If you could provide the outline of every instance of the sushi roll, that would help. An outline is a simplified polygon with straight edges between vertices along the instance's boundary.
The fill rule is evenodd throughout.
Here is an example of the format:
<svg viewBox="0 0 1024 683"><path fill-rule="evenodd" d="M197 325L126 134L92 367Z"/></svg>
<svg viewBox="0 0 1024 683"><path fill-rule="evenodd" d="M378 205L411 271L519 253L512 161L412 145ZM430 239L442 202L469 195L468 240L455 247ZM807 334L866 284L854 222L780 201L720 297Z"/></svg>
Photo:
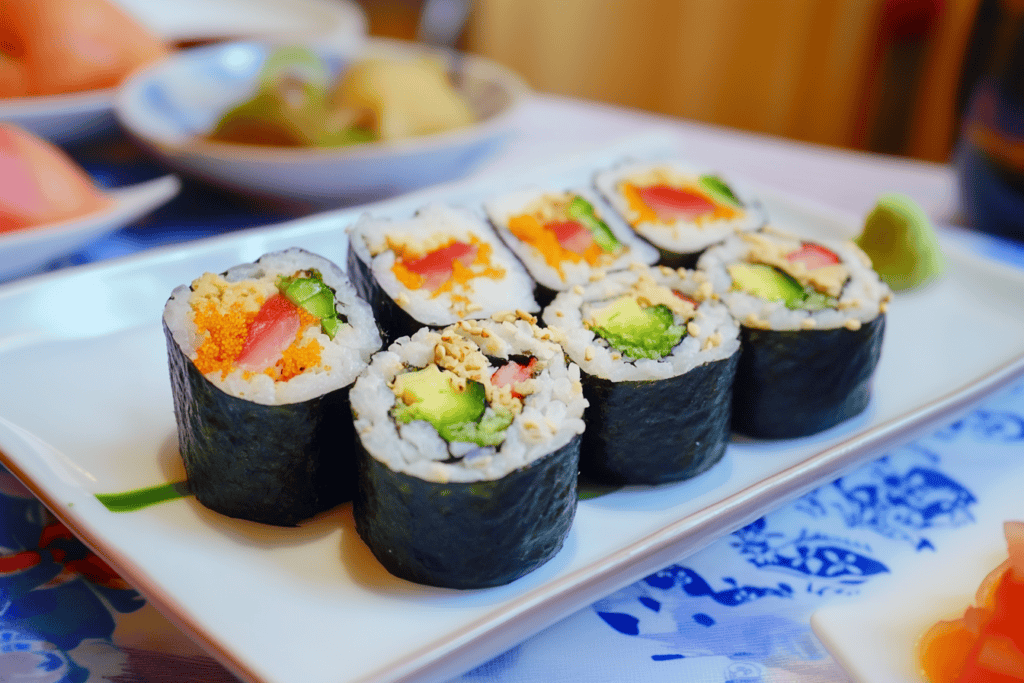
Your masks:
<svg viewBox="0 0 1024 683"><path fill-rule="evenodd" d="M699 267L706 270L715 292L741 324L742 351L734 391L733 428L738 433L757 438L789 438L809 435L828 429L862 412L869 403L871 380L881 352L885 321L884 314L893 294L872 269L869 258L852 242L803 239L768 227L760 232L740 234L709 250L700 258Z"/></svg>
<svg viewBox="0 0 1024 683"><path fill-rule="evenodd" d="M485 202L485 209L500 236L522 262L538 285L535 296L542 305L549 303L557 292L588 283L603 276L604 272L624 269L633 263L652 264L660 258L656 249L636 236L626 225L603 215L600 204L592 194L584 190L548 191L538 188L530 188Z"/></svg>
<svg viewBox="0 0 1024 683"><path fill-rule="evenodd" d="M265 255L254 263L239 265L221 274L208 273L174 290L164 308L163 323L167 344L179 445L191 490L204 506L228 516L276 525L292 525L352 497L355 475L355 439L348 399L350 385L382 344L369 305L360 299L342 271L326 259L297 248Z"/></svg>
<svg viewBox="0 0 1024 683"><path fill-rule="evenodd" d="M737 193L731 185L718 175L704 171L680 161L660 161L629 164L599 173L595 180L597 187L615 209L641 236L659 248L661 265L692 268L703 250L736 232L754 230L762 226L764 222L760 209L753 201Z"/></svg>
<svg viewBox="0 0 1024 683"><path fill-rule="evenodd" d="M545 324L564 333L563 344L570 359L581 367L584 395L589 403L581 455L581 473L596 484L659 484L687 479L706 471L723 457L729 437L733 379L739 354L739 327L724 306L710 299L711 290L702 272L635 266L631 270L609 274L603 280L559 294L543 313Z"/></svg>
<svg viewBox="0 0 1024 683"><path fill-rule="evenodd" d="M462 319L481 319L503 310L522 310L533 314L541 309L533 297L533 281L522 265L501 241L486 221L467 210L435 204L424 208L411 219L391 221L366 215L349 229L348 270L358 291L373 307L386 346L401 336L410 336L423 326L440 328Z"/></svg>
<svg viewBox="0 0 1024 683"><path fill-rule="evenodd" d="M376 355L350 392L360 448L359 489L353 505L357 531L384 567L394 575L418 583L451 588L477 588L506 584L547 562L561 547L575 515L580 437L585 406L578 367L568 362L549 330L538 328L532 316L507 312L488 320L462 321L439 331L424 328Z"/></svg>

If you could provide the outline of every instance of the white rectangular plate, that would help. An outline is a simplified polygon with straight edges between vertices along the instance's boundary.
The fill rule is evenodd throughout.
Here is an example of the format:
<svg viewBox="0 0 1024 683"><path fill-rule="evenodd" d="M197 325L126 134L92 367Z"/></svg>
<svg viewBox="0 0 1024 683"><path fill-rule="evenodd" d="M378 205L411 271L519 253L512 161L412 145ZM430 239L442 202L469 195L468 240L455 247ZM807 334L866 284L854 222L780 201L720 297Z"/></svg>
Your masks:
<svg viewBox="0 0 1024 683"><path fill-rule="evenodd" d="M1024 518L1020 476L1007 476L1002 483L984 491L972 512L976 522L946 534L943 545L935 552L895 560L893 574L872 584L871 590L853 601L824 606L811 615L812 628L839 664L859 683L886 683L893 681L928 683L918 664L917 649L921 637L936 621L962 618L966 608L974 602L976 592L983 579L1008 557L1002 522ZM1022 472L1017 466L1013 471L1018 475Z"/></svg>
<svg viewBox="0 0 1024 683"><path fill-rule="evenodd" d="M1019 307L1024 281L1021 272L966 254L948 243L949 273L931 288L898 296L891 307L871 404L865 413L823 434L777 442L733 441L722 463L691 482L655 487L632 487L582 502L565 547L550 563L505 587L463 592L418 586L395 578L383 570L356 535L349 504L290 530L220 517L187 498L129 513L111 513L93 496L182 480L160 315L172 287L282 248L298 245L344 264L346 244L342 230L366 208L319 215L287 224L156 251L128 259L45 276L0 288L0 361L5 389L0 393L0 446L3 462L71 528L165 614L244 679L279 682L439 680L459 674L600 597L662 567L929 426L1012 380L1024 367L1024 311ZM643 158L680 150L677 138L639 137L571 159L525 171L438 188L369 207L377 215L404 216L433 199L474 206L487 196L537 182L588 183L593 171L633 155ZM822 208L760 194L778 225L815 235L848 236L858 231L856 223Z"/></svg>

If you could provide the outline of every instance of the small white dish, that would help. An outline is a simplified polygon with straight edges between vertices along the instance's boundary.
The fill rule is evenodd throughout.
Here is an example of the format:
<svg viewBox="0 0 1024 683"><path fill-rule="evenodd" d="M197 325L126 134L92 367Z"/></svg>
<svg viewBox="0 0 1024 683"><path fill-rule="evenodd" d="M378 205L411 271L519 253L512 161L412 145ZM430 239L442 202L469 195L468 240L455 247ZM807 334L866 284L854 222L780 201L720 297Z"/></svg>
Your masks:
<svg viewBox="0 0 1024 683"><path fill-rule="evenodd" d="M976 592L983 579L1008 557L1002 522L1024 518L1024 505L1020 493L1020 477L1007 475L1003 484L975 492L979 500L973 511L977 523L950 530L935 551L903 558L891 563L892 575L875 581L861 597L848 602L839 602L819 608L811 617L812 629L839 664L859 683L927 683L917 661L917 648L922 635L939 620L958 619L974 601Z"/></svg>
<svg viewBox="0 0 1024 683"><path fill-rule="evenodd" d="M170 43L223 39L303 40L330 44L335 49L354 53L362 48L366 31L366 19L358 5L348 0L176 0L172 3L154 2L147 0L116 0L141 23ZM113 130L116 122L112 111L117 88L109 88L61 95L15 98L0 98L0 121L12 122L39 136L61 144L78 142Z"/></svg>
<svg viewBox="0 0 1024 683"><path fill-rule="evenodd" d="M13 232L0 234L0 281L27 274L59 256L73 252L78 248L105 234L112 232L149 213L173 198L180 189L180 181L176 176L168 175L131 186L106 190L105 194L113 200L110 206L82 217L41 226L37 226Z"/></svg>
<svg viewBox="0 0 1024 683"><path fill-rule="evenodd" d="M494 153L511 132L510 117L529 92L520 78L510 70L480 57L465 54L452 62L457 65L459 87L480 119L476 124L451 131L390 142L371 142L340 148L287 148L217 142L206 138L226 110L252 95L260 69L273 48L267 43L237 41L176 54L137 73L124 84L115 102L115 115L132 136L173 168L236 191L321 207L355 203L388 196L464 175L475 165ZM419 44L372 38L365 54L402 59L430 55L450 60L451 54ZM352 56L334 49L312 46L324 59L335 78Z"/></svg>
<svg viewBox="0 0 1024 683"><path fill-rule="evenodd" d="M59 143L71 143L91 138L113 129L115 122L112 110L115 88L59 95L0 99L0 120L12 122L40 137Z"/></svg>

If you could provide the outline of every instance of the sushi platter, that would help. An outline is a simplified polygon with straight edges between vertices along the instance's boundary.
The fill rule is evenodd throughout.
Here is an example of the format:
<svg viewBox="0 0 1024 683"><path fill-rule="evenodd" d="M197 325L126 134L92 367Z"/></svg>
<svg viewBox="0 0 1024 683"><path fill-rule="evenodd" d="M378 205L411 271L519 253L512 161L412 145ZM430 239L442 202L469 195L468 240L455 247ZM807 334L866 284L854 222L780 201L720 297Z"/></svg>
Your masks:
<svg viewBox="0 0 1024 683"><path fill-rule="evenodd" d="M243 679L271 683L440 681L462 673L595 600L662 567L963 410L1024 373L1024 312L1018 306L1024 287L1022 272L973 255L950 234L939 234L947 262L946 273L924 287L897 294L888 305L883 343L866 410L810 436L770 440L733 436L719 461L702 474L677 483L623 486L581 499L562 548L548 561L510 584L463 591L417 584L390 575L361 540L350 502L331 508L294 527L278 527L222 516L188 496L126 512L113 512L96 497L184 481L161 314L172 290L206 271L217 273L270 252L300 247L344 266L348 259L347 229L365 216L402 222L427 205L444 204L479 213L493 197L535 186L590 187L597 173L627 162L686 157L678 139L665 133L634 137L527 169L488 175L366 206L329 212L288 223L162 249L134 257L37 277L0 287L0 359L6 391L0 392L0 460L59 518L174 623ZM815 239L847 239L859 234L863 222L815 203L742 183L772 224Z"/></svg>

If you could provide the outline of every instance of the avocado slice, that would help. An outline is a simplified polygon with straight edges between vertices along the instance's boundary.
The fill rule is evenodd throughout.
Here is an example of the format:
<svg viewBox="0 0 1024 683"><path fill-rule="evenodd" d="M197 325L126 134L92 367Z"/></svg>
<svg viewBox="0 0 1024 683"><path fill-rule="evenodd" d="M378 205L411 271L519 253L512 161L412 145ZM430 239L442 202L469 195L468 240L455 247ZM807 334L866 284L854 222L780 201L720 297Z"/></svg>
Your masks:
<svg viewBox="0 0 1024 683"><path fill-rule="evenodd" d="M728 266L728 271L733 280L733 287L752 295L770 301L782 301L789 308L799 307L806 296L805 290L795 279L772 266L755 263L737 263Z"/></svg>
<svg viewBox="0 0 1024 683"><path fill-rule="evenodd" d="M921 207L908 196L896 193L890 193L880 197L875 207L866 218L863 232L854 240L870 258L873 266L881 279L894 290L901 291L923 285L939 276L945 270L945 260L930 220Z"/></svg>
<svg viewBox="0 0 1024 683"><path fill-rule="evenodd" d="M727 266L728 272L732 276L734 288L769 301L782 301L787 308L814 311L833 307L838 303L835 298L816 290L811 286L803 286L788 274L772 266L755 263L738 263Z"/></svg>
<svg viewBox="0 0 1024 683"><path fill-rule="evenodd" d="M659 359L669 354L686 333L685 326L675 324L671 310L665 305L641 307L634 295L624 295L612 301L607 305L594 311L590 323L591 329L617 350L628 357Z"/></svg>
<svg viewBox="0 0 1024 683"><path fill-rule="evenodd" d="M483 416L486 406L485 388L481 383L469 380L464 390L457 390L452 382L454 375L431 364L422 369L401 374L395 377L393 389L398 399L393 414L397 421L407 423L417 419L429 422L446 441L458 440L458 427L468 422L477 422Z"/></svg>

